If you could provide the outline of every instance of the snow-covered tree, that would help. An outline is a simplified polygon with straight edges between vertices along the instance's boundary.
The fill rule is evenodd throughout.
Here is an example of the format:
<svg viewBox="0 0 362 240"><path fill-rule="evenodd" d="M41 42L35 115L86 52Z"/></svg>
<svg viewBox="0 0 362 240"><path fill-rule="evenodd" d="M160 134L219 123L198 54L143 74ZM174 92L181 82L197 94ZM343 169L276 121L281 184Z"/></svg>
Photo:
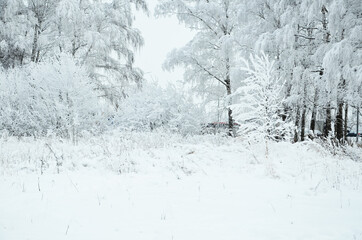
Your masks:
<svg viewBox="0 0 362 240"><path fill-rule="evenodd" d="M132 83L140 84L143 76L141 69L133 67L134 61L133 51L138 49L144 42L138 30L133 27L134 16L132 11L134 7L141 8L147 12L146 2L142 0L115 0L109 1L67 0L2 0L1 5L2 9L0 13L0 63L5 68L13 67L33 62L37 63L46 59L56 57L63 53L72 55L78 64L86 67L89 74L95 82L102 95L116 105L120 99L124 97L127 86Z"/></svg>
<svg viewBox="0 0 362 240"><path fill-rule="evenodd" d="M141 70L133 67L134 59L133 49L138 49L143 43L143 39L139 31L132 27L134 19L132 11L133 2L138 9L140 7L147 11L146 3L142 0L135 1L115 0L109 2L95 1L61 0L57 6L57 10L56 20L59 29L57 39L59 39L56 47L61 51L67 52L90 69L91 74L96 81L98 88L102 91L104 96L110 100L117 106L119 100L125 96L125 89L129 83L133 83L140 84L142 79L143 75Z"/></svg>
<svg viewBox="0 0 362 240"><path fill-rule="evenodd" d="M328 94L326 99L333 109L336 109L335 114L335 135L339 141L346 137L347 132L348 104L357 106L352 99L347 98L353 94L350 91L349 85L360 82L360 81L355 73L362 64L360 47L361 49L362 36L361 32L362 28L362 21L361 16L362 6L360 1L352 0L341 1L339 0L333 0L329 6L328 11L329 11L328 26L330 37L330 41L329 46L322 60L322 65L325 70L324 79L324 85Z"/></svg>
<svg viewBox="0 0 362 240"><path fill-rule="evenodd" d="M239 47L237 39L235 36L235 30L238 26L240 7L240 1L236 0L219 0L215 1L199 0L161 0L156 10L157 15L176 15L179 21L196 32L194 38L183 47L170 53L169 57L165 64L166 69L171 69L175 66L180 65L185 66L186 70L184 75L185 79L197 84L197 88L203 93L212 86L224 88L224 96L228 96L228 105L232 104L231 97L233 90L232 76L236 65L235 60L235 56ZM228 120L231 135L233 124L232 110L228 107Z"/></svg>
<svg viewBox="0 0 362 240"><path fill-rule="evenodd" d="M246 71L249 77L240 81L242 81L242 85L236 90L234 94L238 99L238 103L231 106L233 110L235 119L240 125L241 136L246 136L252 140L260 141L277 140L281 140L285 138L289 135L290 128L288 124L282 120L283 104L284 98L282 93L285 81L282 80L278 75L275 68L275 62L270 60L264 53L259 56L251 56L249 61L243 60L245 66L241 67L241 70Z"/></svg>
<svg viewBox="0 0 362 240"><path fill-rule="evenodd" d="M30 59L31 47L32 40L31 37L32 28L32 24L26 11L25 10L25 5L23 1L19 0L10 1L6 0L2 0L0 8L1 8L0 13L0 65L4 68L8 68L17 66L22 65L28 61L27 59Z"/></svg>
<svg viewBox="0 0 362 240"><path fill-rule="evenodd" d="M282 93L286 99L283 117L286 121L292 120L296 126L295 141L304 140L305 136L305 131L310 125L310 130L314 131L316 127L316 122L324 119L325 124L324 131L325 136L331 135L340 140L347 134L348 104L357 105L350 100L361 98L355 95L358 83L358 70L361 65L360 59L361 31L361 20L360 16L361 8L360 1L352 0L343 1L337 0L307 0L303 1L293 0L288 1L282 0L273 1L265 0L244 2L246 9L242 27L237 28L241 44L245 44L257 51L264 51L274 59L277 73L286 81L285 88Z"/></svg>
<svg viewBox="0 0 362 240"><path fill-rule="evenodd" d="M145 83L140 91L137 91L122 102L119 112L112 121L114 124L118 125L122 128L131 129L143 130L147 131L156 129L160 127L184 134L190 134L199 133L204 114L202 109L189 98L180 90L171 85L164 89L160 87L155 83Z"/></svg>
<svg viewBox="0 0 362 240"><path fill-rule="evenodd" d="M63 137L73 137L78 133L84 130L92 132L98 131L99 123L103 109L96 92L94 90L95 86L87 75L86 69L77 66L70 56L62 56L58 59L50 60L36 64L30 64L22 68L16 68L1 72L0 93L0 100L1 104L0 129L8 131L11 135L22 136L30 136L44 135L51 132Z"/></svg>

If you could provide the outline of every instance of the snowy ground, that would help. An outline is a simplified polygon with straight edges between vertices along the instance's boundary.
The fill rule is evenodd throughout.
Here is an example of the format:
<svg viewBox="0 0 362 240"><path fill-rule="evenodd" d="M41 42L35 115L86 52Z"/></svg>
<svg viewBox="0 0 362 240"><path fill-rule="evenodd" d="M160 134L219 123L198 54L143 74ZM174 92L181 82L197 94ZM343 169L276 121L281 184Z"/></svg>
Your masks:
<svg viewBox="0 0 362 240"><path fill-rule="evenodd" d="M125 133L80 140L77 145L49 138L35 141L31 139L16 140L12 138L0 140L0 240L10 240L103 239L170 240L271 239L346 240L362 239L362 174L361 149L350 149L350 155L355 161L343 154L332 155L317 144L310 142L300 144L270 143L268 159L262 145L249 145L239 139L229 139L218 136L199 136L186 138L160 132L151 134L141 133Z"/></svg>

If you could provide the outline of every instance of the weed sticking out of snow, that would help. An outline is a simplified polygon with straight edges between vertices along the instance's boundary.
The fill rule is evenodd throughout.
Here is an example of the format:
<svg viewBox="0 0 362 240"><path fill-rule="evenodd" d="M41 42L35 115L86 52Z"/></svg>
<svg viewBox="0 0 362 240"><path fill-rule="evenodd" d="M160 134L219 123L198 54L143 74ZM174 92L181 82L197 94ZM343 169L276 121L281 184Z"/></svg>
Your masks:
<svg viewBox="0 0 362 240"><path fill-rule="evenodd" d="M75 146L72 142L53 138L35 139L25 138L21 139L9 138L0 140L0 163L1 167L0 188L0 239L126 239L319 239L362 239L362 201L362 163L342 153L333 155L318 143L308 142L294 144L269 142L267 159L265 153L265 145L248 143L241 139L207 135L186 137L161 131L148 133L132 132L115 132L99 137L81 138ZM360 157L361 149L348 147L348 152Z"/></svg>

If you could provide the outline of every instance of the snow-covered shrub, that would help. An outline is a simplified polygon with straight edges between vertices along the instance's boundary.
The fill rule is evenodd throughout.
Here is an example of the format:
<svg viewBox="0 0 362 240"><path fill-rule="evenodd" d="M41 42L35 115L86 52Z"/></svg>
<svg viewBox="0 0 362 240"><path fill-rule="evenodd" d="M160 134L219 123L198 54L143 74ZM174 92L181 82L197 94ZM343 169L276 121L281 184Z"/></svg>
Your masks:
<svg viewBox="0 0 362 240"><path fill-rule="evenodd" d="M179 90L172 86L168 86L165 90L154 83L145 83L140 91L136 92L123 101L119 114L114 118L114 122L121 126L121 128L127 129L148 130L153 130L160 127L185 134L195 133L199 132L203 114L202 110L195 105L191 100L186 98Z"/></svg>
<svg viewBox="0 0 362 240"><path fill-rule="evenodd" d="M280 78L277 77L274 70L274 62L269 60L267 56L263 54L260 56L250 56L250 63L244 60L245 67L241 68L248 73L249 77L242 81L242 86L237 89L234 94L235 98L239 98L238 104L232 105L233 112L235 120L240 124L240 135L248 137L250 139L259 141L264 139L267 140L278 140L285 139L289 134L291 129L289 124L283 121L280 115L283 107L283 96L282 98L283 83Z"/></svg>
<svg viewBox="0 0 362 240"><path fill-rule="evenodd" d="M99 118L102 112L100 106L97 95L85 69L76 65L74 61L68 56L61 56L61 57L36 64L30 64L25 66L7 70L0 73L0 109L1 113L0 120L0 130L8 131L10 135L23 136L32 136L49 134L53 133L65 137L70 137L84 130L92 131L97 124Z"/></svg>

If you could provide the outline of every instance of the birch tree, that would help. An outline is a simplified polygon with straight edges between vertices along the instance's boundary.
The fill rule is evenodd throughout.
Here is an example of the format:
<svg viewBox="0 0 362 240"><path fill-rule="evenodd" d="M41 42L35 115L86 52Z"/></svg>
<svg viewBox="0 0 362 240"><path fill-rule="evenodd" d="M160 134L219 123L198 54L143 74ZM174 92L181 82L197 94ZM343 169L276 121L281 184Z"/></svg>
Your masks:
<svg viewBox="0 0 362 240"><path fill-rule="evenodd" d="M215 84L223 87L227 101L226 106L231 105L232 101L231 97L233 90L233 85L232 78L235 65L235 53L237 53L238 45L235 36L235 31L238 26L238 19L240 11L240 1L234 0L219 0L215 1L201 0L193 0L189 1L181 0L162 0L155 11L159 15L176 15L179 21L191 29L196 33L193 39L183 47L170 53L169 57L165 64L165 69L171 69L177 65L185 66L186 71L184 76L186 80L194 82L201 88ZM232 111L229 106L227 109L228 113L229 132L230 136L233 128L233 120Z"/></svg>
<svg viewBox="0 0 362 240"><path fill-rule="evenodd" d="M86 67L90 75L95 82L103 97L107 98L117 107L119 101L126 96L127 88L130 84L140 85L144 74L141 70L134 67L134 51L139 49L143 44L143 39L139 30L133 27L134 16L133 9L141 9L147 13L147 6L144 0L123 0L101 1L75 0L1 0L2 8L0 14L0 60L4 68L14 67L32 62L38 63L51 58L57 58L61 53L71 54L78 64Z"/></svg>

